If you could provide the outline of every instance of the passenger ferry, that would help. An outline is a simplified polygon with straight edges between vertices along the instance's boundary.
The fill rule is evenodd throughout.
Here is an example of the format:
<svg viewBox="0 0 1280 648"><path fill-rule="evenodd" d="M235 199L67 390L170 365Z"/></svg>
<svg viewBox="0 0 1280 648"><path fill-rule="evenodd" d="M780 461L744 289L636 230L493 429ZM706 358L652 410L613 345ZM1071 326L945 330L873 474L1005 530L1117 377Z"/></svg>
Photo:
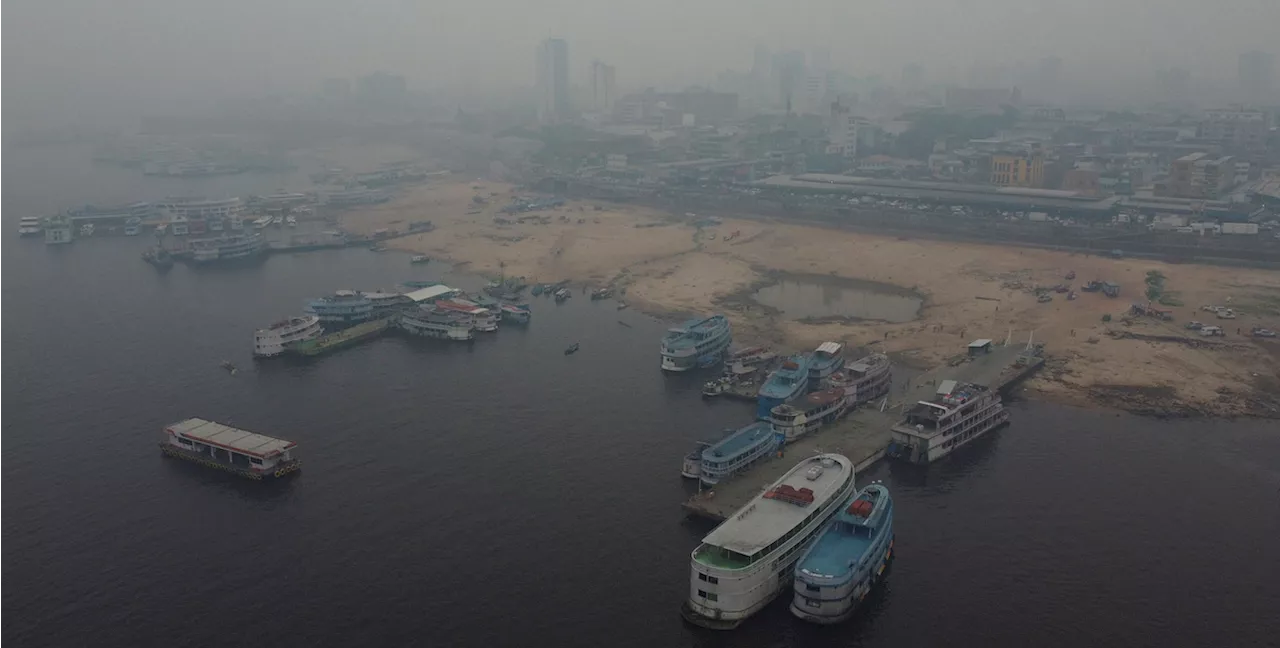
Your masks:
<svg viewBox="0 0 1280 648"><path fill-rule="evenodd" d="M310 301L307 306L307 311L318 316L323 326L343 326L369 320L372 315L372 301L360 292L349 290L339 290L335 294Z"/></svg>
<svg viewBox="0 0 1280 648"><path fill-rule="evenodd" d="M849 398L849 407L854 407L886 394L890 391L892 376L890 359L884 354L874 353L849 364L826 379L826 385L830 388L843 390Z"/></svg>
<svg viewBox="0 0 1280 648"><path fill-rule="evenodd" d="M811 393L788 403L781 404L772 409L769 420L773 430L789 443L834 421L844 414L848 406L848 399L843 391L835 389Z"/></svg>
<svg viewBox="0 0 1280 648"><path fill-rule="evenodd" d="M264 229L272 223L273 218L268 215L254 220L252 224L255 229Z"/></svg>
<svg viewBox="0 0 1280 648"><path fill-rule="evenodd" d="M527 305L503 304L499 306L502 321L510 321L516 324L527 324L531 319L531 313Z"/></svg>
<svg viewBox="0 0 1280 648"><path fill-rule="evenodd" d="M498 330L498 317L496 313L473 302L462 299L454 299L450 300L441 300L434 303L439 308L462 313L470 316L472 320L472 325L475 330L483 332L492 332Z"/></svg>
<svg viewBox="0 0 1280 648"><path fill-rule="evenodd" d="M698 442L696 448L684 457L681 470L682 477L693 479L700 479L701 475L701 460L702 452L712 444L707 442Z"/></svg>
<svg viewBox="0 0 1280 648"><path fill-rule="evenodd" d="M821 389L822 382L844 366L845 360L843 353L844 348L842 344L835 342L824 342L813 352L809 370L809 388L812 390Z"/></svg>
<svg viewBox="0 0 1280 648"><path fill-rule="evenodd" d="M141 218L136 217L132 217L126 220L124 232L125 236L136 236L140 234L141 222Z"/></svg>
<svg viewBox="0 0 1280 648"><path fill-rule="evenodd" d="M415 303L412 299L402 293L376 292L363 293L371 302L373 318L383 318L388 317L400 311L414 307Z"/></svg>
<svg viewBox="0 0 1280 648"><path fill-rule="evenodd" d="M168 220L170 233L175 236L187 236L190 232L189 218L184 216L179 215L171 217L169 221Z"/></svg>
<svg viewBox="0 0 1280 648"><path fill-rule="evenodd" d="M873 586L882 578L892 556L893 540L893 504L888 488L879 483L872 483L862 489L852 501L836 515L833 521L798 561L794 578L794 595L790 610L799 618L819 624L834 624L848 619Z"/></svg>
<svg viewBox="0 0 1280 648"><path fill-rule="evenodd" d="M25 216L20 218L19 229L19 236L24 237L40 236L43 232L40 218L32 216Z"/></svg>
<svg viewBox="0 0 1280 648"><path fill-rule="evenodd" d="M920 401L908 411L904 420L891 428L891 441L886 454L918 464L925 464L938 460L989 431L1007 422L1009 415L1003 406L1000 395L980 385L943 380L933 399Z"/></svg>
<svg viewBox="0 0 1280 648"><path fill-rule="evenodd" d="M754 422L731 433L721 440L703 450L700 459L700 478L705 485L713 485L746 469L761 460L770 457L782 444L782 438L776 434L767 422Z"/></svg>
<svg viewBox="0 0 1280 648"><path fill-rule="evenodd" d="M214 199L199 197L169 197L155 203L154 209L157 214L171 221L178 218L207 220L212 219L223 220L238 216L245 209L243 201L237 197Z"/></svg>
<svg viewBox="0 0 1280 648"><path fill-rule="evenodd" d="M165 427L165 439L158 444L164 455L194 462L256 480L285 477L300 469L300 462L293 457L294 442L265 436L198 418L191 418Z"/></svg>
<svg viewBox="0 0 1280 648"><path fill-rule="evenodd" d="M402 312L395 318L396 326L406 332L418 336L457 341L468 341L474 338L473 326L470 317L465 314L428 305Z"/></svg>
<svg viewBox="0 0 1280 648"><path fill-rule="evenodd" d="M793 581L796 562L836 512L846 505L855 491L853 463L846 457L836 454L822 454L803 460L706 536L691 555L690 597L682 606L682 616L691 623L713 629L732 629L765 606Z"/></svg>
<svg viewBox="0 0 1280 648"><path fill-rule="evenodd" d="M46 244L51 245L65 244L73 242L73 230L69 218L61 214L49 218L45 225L44 231Z"/></svg>
<svg viewBox="0 0 1280 648"><path fill-rule="evenodd" d="M711 364L720 359L732 343L731 325L724 315L714 315L708 318L689 320L680 326L669 329L661 343L661 366L663 370L680 372Z"/></svg>
<svg viewBox="0 0 1280 648"><path fill-rule="evenodd" d="M267 328L257 330L254 335L254 357L270 357L282 354L290 345L303 341L318 338L322 333L319 318L315 315L307 315L294 317L274 323Z"/></svg>
<svg viewBox="0 0 1280 648"><path fill-rule="evenodd" d="M263 253L265 245L263 238L257 234L245 234L241 233L210 238L196 239L191 239L189 243L192 261L199 263L226 262L241 259L257 258Z"/></svg>
<svg viewBox="0 0 1280 648"><path fill-rule="evenodd" d="M769 419L773 408L806 393L809 385L808 377L811 355L798 354L790 357L768 377L758 391L757 418L763 420Z"/></svg>

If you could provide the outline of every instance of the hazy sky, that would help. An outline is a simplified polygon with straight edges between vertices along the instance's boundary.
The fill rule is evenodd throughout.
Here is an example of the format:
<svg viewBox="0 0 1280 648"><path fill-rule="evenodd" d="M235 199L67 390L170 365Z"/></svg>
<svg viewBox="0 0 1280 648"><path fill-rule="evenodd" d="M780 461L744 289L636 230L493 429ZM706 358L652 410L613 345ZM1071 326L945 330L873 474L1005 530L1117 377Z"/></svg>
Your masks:
<svg viewBox="0 0 1280 648"><path fill-rule="evenodd" d="M754 44L802 49L830 48L833 65L860 74L879 72L895 80L904 62L919 61L933 78L949 65L964 70L973 62L1031 62L1050 53L1063 57L1065 77L1139 75L1157 65L1180 65L1200 76L1234 77L1237 54L1248 49L1277 50L1280 0L868 0L789 2L749 0L437 0L426 2L390 0L5 0L3 4L3 65L6 112L11 102L76 101L314 88L323 76L350 76L378 69L405 74L415 89L463 83L480 86L532 83L536 42L552 34L569 40L573 81L583 83L590 58L599 57L617 66L620 87L707 82L721 69L750 67Z"/></svg>

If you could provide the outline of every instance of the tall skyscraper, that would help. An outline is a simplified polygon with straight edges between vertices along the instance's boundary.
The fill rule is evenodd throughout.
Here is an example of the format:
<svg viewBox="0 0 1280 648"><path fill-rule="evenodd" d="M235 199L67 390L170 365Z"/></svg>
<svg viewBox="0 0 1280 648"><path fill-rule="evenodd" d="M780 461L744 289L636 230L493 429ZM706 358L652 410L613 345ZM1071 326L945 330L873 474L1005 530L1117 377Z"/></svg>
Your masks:
<svg viewBox="0 0 1280 648"><path fill-rule="evenodd" d="M537 70L536 81L538 96L538 119L544 123L555 123L567 120L571 117L568 70L568 46L565 40L551 37L540 44L537 54Z"/></svg>
<svg viewBox="0 0 1280 648"><path fill-rule="evenodd" d="M592 108L594 112L607 114L612 113L616 98L615 75L615 67L605 64L597 59L592 61L591 74Z"/></svg>
<svg viewBox="0 0 1280 648"><path fill-rule="evenodd" d="M1271 53L1254 50L1240 54L1238 60L1238 80L1242 99L1252 103L1265 103L1273 100L1273 89L1275 56Z"/></svg>

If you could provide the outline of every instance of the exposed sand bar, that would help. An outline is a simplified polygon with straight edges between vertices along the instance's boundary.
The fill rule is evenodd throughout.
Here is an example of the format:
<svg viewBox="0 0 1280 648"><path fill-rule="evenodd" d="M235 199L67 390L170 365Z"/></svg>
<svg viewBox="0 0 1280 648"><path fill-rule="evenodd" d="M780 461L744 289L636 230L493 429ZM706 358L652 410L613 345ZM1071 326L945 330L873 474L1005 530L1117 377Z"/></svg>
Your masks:
<svg viewBox="0 0 1280 648"><path fill-rule="evenodd" d="M534 214L500 215L515 188L503 183L448 180L412 188L392 202L344 214L343 227L361 234L418 220L433 220L435 231L391 241L392 247L466 263L475 273L519 275L538 281L568 280L623 288L626 302L655 314L726 312L742 338L802 349L830 339L857 345L876 344L901 360L929 366L954 353L959 343L980 337L1026 339L1029 333L1046 344L1053 360L1028 387L1056 400L1118 406L1155 413L1280 416L1280 343L1248 337L1251 327L1280 328L1280 272L1089 256L1041 249L880 236L760 219L726 219L717 227L700 229L689 224L693 219L648 208L591 201L571 201L561 208L535 213L551 218L548 224L513 219ZM871 321L803 322L752 302L749 292L777 274L818 275L892 285L925 298L917 320L901 323ZM1133 301L1144 302L1144 279L1149 270L1158 270L1183 306L1163 307L1174 312L1173 322L1123 317ZM1059 284L1072 269L1074 288L1093 278L1115 281L1123 287L1120 299L1084 292L1074 302L1057 293L1049 303L1039 303L1030 288ZM1227 337L1204 338L1182 326L1190 319L1224 327ZM1198 308L1203 304L1231 305L1239 319L1219 320ZM495 215L512 220L511 224L496 224ZM487 205L473 203L475 195L487 199Z"/></svg>

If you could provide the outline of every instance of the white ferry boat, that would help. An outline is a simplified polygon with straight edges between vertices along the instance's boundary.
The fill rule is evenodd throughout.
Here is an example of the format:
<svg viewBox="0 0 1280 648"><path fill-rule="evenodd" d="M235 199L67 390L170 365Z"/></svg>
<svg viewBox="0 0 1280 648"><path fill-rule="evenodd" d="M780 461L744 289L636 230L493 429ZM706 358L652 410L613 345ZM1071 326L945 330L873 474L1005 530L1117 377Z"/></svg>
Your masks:
<svg viewBox="0 0 1280 648"><path fill-rule="evenodd" d="M270 225L273 221L273 217L269 216L263 216L263 217L256 219L252 222L254 228L259 229L264 229Z"/></svg>
<svg viewBox="0 0 1280 648"><path fill-rule="evenodd" d="M439 300L435 304L439 309L450 310L471 316L472 326L476 331L485 332L493 332L498 330L499 322L499 314L472 301L462 299Z"/></svg>
<svg viewBox="0 0 1280 648"><path fill-rule="evenodd" d="M69 218L64 215L60 214L49 218L45 225L45 243L48 245L55 245L71 243L73 240L73 229Z"/></svg>
<svg viewBox="0 0 1280 648"><path fill-rule="evenodd" d="M418 336L457 341L468 341L474 338L474 331L470 317L465 314L428 305L402 312L395 318L396 326L406 332Z"/></svg>
<svg viewBox="0 0 1280 648"><path fill-rule="evenodd" d="M371 300L360 292L349 290L339 290L332 295L312 300L307 304L306 311L318 316L323 325L331 325L339 327L365 321L371 319L373 306Z"/></svg>
<svg viewBox="0 0 1280 648"><path fill-rule="evenodd" d="M775 407L771 410L769 421L774 432L783 437L787 444L825 425L835 421L848 409L848 398L842 390L831 389L812 393Z"/></svg>
<svg viewBox="0 0 1280 648"><path fill-rule="evenodd" d="M127 236L136 236L140 234L142 220L138 217L132 217L126 220L125 225L124 234Z"/></svg>
<svg viewBox="0 0 1280 648"><path fill-rule="evenodd" d="M265 243L261 235L240 233L211 238L195 239L189 241L193 261L199 263L223 262L258 257L264 250Z"/></svg>
<svg viewBox="0 0 1280 648"><path fill-rule="evenodd" d="M920 401L908 411L905 419L891 428L891 441L886 454L917 464L925 464L938 460L989 431L1007 422L1009 415L1003 406L1000 395L980 385L944 380L940 384L933 399Z"/></svg>
<svg viewBox="0 0 1280 648"><path fill-rule="evenodd" d="M719 362L732 343L731 325L724 315L714 315L704 319L692 319L677 327L670 328L660 343L661 367L664 371L682 372Z"/></svg>
<svg viewBox="0 0 1280 648"><path fill-rule="evenodd" d="M244 202L237 197L214 199L195 197L169 197L154 203L155 212L171 221L179 217L191 220L197 219L210 220L225 220L239 215L244 209Z"/></svg>
<svg viewBox="0 0 1280 648"><path fill-rule="evenodd" d="M796 562L836 512L850 500L855 491L853 462L846 457L836 454L822 454L803 460L705 537L691 556L690 597L682 606L682 616L691 623L713 629L731 629L765 606L782 591L791 587Z"/></svg>
<svg viewBox="0 0 1280 648"><path fill-rule="evenodd" d="M885 354L874 353L848 364L843 368L830 375L824 382L827 387L844 391L849 400L849 407L854 407L888 393L892 382L891 362Z"/></svg>
<svg viewBox="0 0 1280 648"><path fill-rule="evenodd" d="M20 218L19 229L19 236L26 237L38 236L43 233L40 218L33 216L25 216Z"/></svg>
<svg viewBox="0 0 1280 648"><path fill-rule="evenodd" d="M175 236L184 236L190 234L190 220L184 216L178 215L170 218L169 222L170 228L170 233Z"/></svg>
<svg viewBox="0 0 1280 648"><path fill-rule="evenodd" d="M264 329L260 329L255 332L253 353L255 357L271 357L284 353L288 346L298 342L318 338L322 333L319 317L312 315L305 315L292 317L275 323Z"/></svg>
<svg viewBox="0 0 1280 648"><path fill-rule="evenodd" d="M300 462L291 455L296 447L295 442L269 437L198 418L192 418L166 426L164 440L159 443L163 455L182 459L256 480L285 477L300 469Z"/></svg>

